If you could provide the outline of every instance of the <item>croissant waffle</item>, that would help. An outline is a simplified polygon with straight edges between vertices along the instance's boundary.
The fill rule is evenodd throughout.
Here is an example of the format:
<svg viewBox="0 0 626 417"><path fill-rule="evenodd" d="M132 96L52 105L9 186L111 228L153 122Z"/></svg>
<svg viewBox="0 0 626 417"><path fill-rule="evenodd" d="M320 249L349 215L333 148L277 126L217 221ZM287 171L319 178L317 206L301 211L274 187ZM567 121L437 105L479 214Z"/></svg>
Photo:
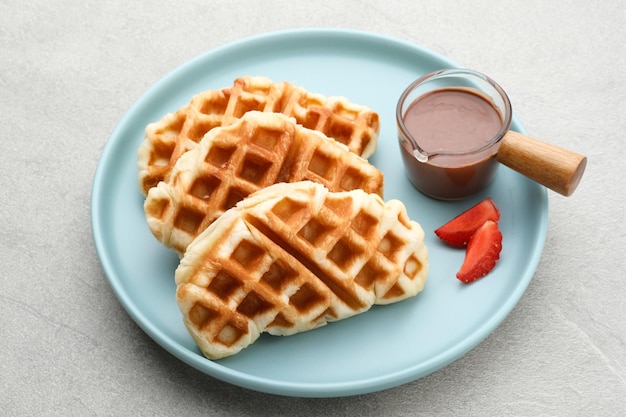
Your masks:
<svg viewBox="0 0 626 417"><path fill-rule="evenodd" d="M214 127L229 125L249 111L279 112L296 119L298 123L308 128L320 131L347 146L353 152L365 158L371 156L376 148L379 129L379 115L367 107L355 104L342 97L326 97L308 92L302 88L286 82L273 83L268 77L238 77L232 86L218 90L210 90L194 96L190 102L174 113L167 114L160 121L147 125L145 138L138 151L139 185L143 193L147 194L148 190L163 180L167 180L170 172L178 158L188 150L194 148L204 135Z"/></svg>
<svg viewBox="0 0 626 417"><path fill-rule="evenodd" d="M308 330L367 311L372 305L393 303L415 295L424 288L428 271L428 255L421 226L408 218L404 205L398 200L384 201L377 195L358 190L343 192L331 192L320 184L309 181L277 184L256 192L229 210L192 242L175 273L177 288L176 296L186 327L206 357L216 359L235 354L255 341L262 332L278 335L289 335Z"/></svg>
<svg viewBox="0 0 626 417"><path fill-rule="evenodd" d="M191 241L225 211L253 192L278 182L294 182L304 180L311 180L321 183L334 192L359 188L367 192L383 194L383 173L362 158L348 151L346 147L316 131L304 128L293 119L279 113L267 113L251 111L231 125L212 129L201 141L198 146L184 154L175 164L168 182L161 182L150 190L144 204L146 218L150 229L156 238L182 255Z"/></svg>

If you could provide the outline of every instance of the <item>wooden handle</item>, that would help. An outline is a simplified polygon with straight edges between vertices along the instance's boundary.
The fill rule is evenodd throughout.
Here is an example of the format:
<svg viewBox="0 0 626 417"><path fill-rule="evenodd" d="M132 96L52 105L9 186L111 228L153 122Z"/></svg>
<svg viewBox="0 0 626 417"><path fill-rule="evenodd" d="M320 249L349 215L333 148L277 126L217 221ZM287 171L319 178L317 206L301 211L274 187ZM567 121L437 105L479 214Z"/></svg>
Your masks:
<svg viewBox="0 0 626 417"><path fill-rule="evenodd" d="M497 158L499 162L543 185L565 196L569 196L574 192L582 177L586 166L587 158L579 154L538 140L510 130L501 141L498 149Z"/></svg>

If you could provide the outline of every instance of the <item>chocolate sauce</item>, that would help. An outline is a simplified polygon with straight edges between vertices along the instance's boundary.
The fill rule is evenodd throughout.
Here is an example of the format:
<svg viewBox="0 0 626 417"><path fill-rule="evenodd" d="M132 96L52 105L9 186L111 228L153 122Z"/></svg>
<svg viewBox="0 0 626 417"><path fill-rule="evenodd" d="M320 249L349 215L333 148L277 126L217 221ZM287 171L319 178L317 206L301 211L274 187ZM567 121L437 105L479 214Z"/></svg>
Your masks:
<svg viewBox="0 0 626 417"><path fill-rule="evenodd" d="M491 146L487 146L500 132L504 123L500 112L488 101L480 95L463 88L447 88L430 92L420 97L409 105L403 117L404 124L417 143L429 157L427 162L421 162L416 159L409 143L401 138L401 152L409 178L418 189L427 195L442 199L459 199L476 193L493 181L498 164L494 156L497 150L497 142Z"/></svg>

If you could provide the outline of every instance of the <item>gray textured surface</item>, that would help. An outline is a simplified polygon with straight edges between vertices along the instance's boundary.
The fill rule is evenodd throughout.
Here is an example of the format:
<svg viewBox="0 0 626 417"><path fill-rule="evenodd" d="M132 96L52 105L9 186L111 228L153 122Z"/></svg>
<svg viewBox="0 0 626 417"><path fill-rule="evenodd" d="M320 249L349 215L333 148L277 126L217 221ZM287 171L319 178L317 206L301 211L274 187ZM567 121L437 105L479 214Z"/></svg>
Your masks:
<svg viewBox="0 0 626 417"><path fill-rule="evenodd" d="M406 416L411 415L498 416L617 416L626 414L626 313L624 187L626 68L626 4L623 0L551 2L541 0L513 1L321 1L317 4L287 1L104 2L42 1L24 2L0 1L0 154L2 205L0 212L0 414L7 415L103 416L108 415L256 415L315 415ZM534 278L517 307L491 336L460 360L428 377L387 391L350 398L326 399L285 398L248 391L213 379L179 362L145 335L126 314L106 282L92 243L89 208L91 184L98 159L109 134L131 104L151 85L180 64L212 48L243 37L281 29L308 27L339 27L372 31L415 42L492 76L508 90L518 116L530 133L589 156L587 172L576 194L568 199L550 192L549 229L544 253Z"/></svg>

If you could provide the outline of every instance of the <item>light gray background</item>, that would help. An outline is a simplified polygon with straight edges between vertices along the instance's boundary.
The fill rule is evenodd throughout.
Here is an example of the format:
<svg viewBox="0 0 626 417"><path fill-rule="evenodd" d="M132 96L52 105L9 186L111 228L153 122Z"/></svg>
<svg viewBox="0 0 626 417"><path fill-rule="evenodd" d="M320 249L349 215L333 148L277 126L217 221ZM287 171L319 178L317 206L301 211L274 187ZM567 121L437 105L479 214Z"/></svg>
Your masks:
<svg viewBox="0 0 626 417"><path fill-rule="evenodd" d="M106 416L201 415L309 416L318 415L398 416L421 415L464 416L617 416L626 415L626 262L624 146L626 86L626 4L623 0L550 2L544 0L416 1L171 1L165 2L99 1L7 1L0 1L0 190L2 197L0 223L0 415ZM541 262L527 292L503 324L479 346L457 362L421 380L379 393L339 399L286 398L253 392L217 381L179 362L145 335L125 312L106 282L91 239L89 203L94 171L107 138L124 113L146 89L180 64L210 49L241 38L270 31L306 27L336 27L372 31L417 43L494 77L507 89L517 114L530 134L588 155L590 164L579 188L569 199L550 192L548 237Z"/></svg>

